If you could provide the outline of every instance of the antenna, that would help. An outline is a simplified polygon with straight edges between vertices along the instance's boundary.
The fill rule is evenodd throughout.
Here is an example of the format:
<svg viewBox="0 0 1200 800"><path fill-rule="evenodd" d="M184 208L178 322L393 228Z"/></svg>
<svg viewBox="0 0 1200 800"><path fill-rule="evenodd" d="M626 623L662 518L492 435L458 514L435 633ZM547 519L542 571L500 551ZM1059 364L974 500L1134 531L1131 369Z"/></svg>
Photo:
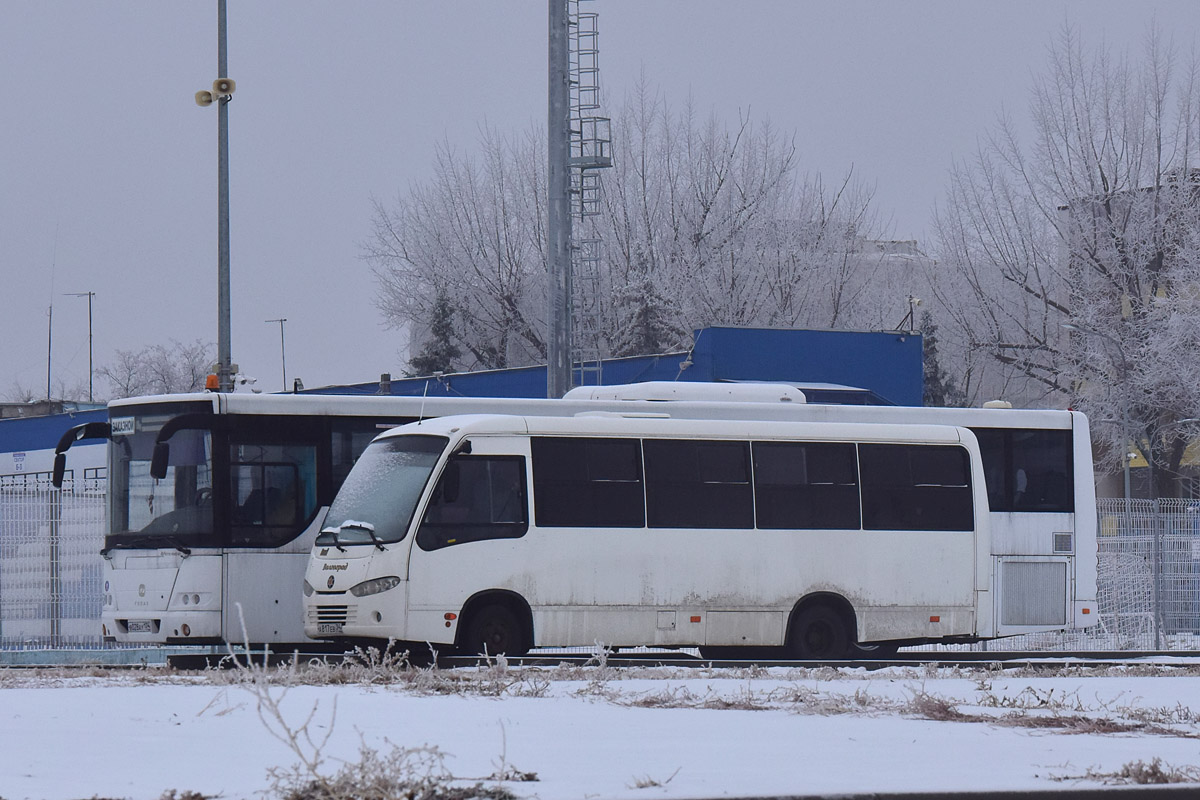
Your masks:
<svg viewBox="0 0 1200 800"><path fill-rule="evenodd" d="M51 275L50 298L48 310L47 355L46 382L46 399L48 405L52 399L51 379L52 349L52 328L54 287L56 270L58 227L57 221L53 249ZM46 408L48 414L50 409Z"/></svg>
<svg viewBox="0 0 1200 800"><path fill-rule="evenodd" d="M51 392L51 371L52 349L52 332L53 304L51 300L48 309L47 357L46 388L46 400L49 405L52 397Z"/></svg>
<svg viewBox="0 0 1200 800"><path fill-rule="evenodd" d="M422 397L422 401L419 412L418 424L422 423L424 418L424 408L429 386L429 381L428 378L425 382Z"/></svg>
<svg viewBox="0 0 1200 800"><path fill-rule="evenodd" d="M65 293L65 296L84 297L88 297L88 336L89 370L89 382L88 399L89 403L93 402L93 378L94 374L93 361L93 329L92 300L96 294L93 290L85 292L79 292Z"/></svg>

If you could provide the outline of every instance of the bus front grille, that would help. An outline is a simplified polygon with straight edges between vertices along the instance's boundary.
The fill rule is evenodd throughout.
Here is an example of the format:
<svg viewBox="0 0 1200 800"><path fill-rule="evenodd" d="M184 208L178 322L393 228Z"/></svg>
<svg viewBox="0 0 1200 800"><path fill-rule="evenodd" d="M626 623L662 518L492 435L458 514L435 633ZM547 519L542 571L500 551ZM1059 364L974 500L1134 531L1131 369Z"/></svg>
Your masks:
<svg viewBox="0 0 1200 800"><path fill-rule="evenodd" d="M336 623L345 624L353 621L352 616L347 605L331 605L329 606L316 606L314 615L316 623Z"/></svg>

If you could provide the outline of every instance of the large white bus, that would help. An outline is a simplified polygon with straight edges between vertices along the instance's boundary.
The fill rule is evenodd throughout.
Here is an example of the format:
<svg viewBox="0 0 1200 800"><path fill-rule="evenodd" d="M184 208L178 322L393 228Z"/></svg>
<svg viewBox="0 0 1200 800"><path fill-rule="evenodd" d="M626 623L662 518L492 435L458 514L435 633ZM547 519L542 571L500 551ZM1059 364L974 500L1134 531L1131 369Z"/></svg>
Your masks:
<svg viewBox="0 0 1200 800"><path fill-rule="evenodd" d="M494 416L450 417L407 425L384 434L368 447L335 500L314 546L304 585L307 635L425 643L475 653L520 654L533 647L589 644L785 648L798 658L841 658L869 644L883 648L928 641L972 641L1002 635L1007 610L995 592L1005 562L993 544L984 466L975 433L952 425L778 422L658 418L609 412L570 418ZM1064 588L1061 592L1022 600L1024 612L1055 606L1045 619L1013 618L1027 630L1074 627ZM1062 560L1036 562L1066 583L1068 566ZM1086 621L1095 607L1089 601L1079 609Z"/></svg>

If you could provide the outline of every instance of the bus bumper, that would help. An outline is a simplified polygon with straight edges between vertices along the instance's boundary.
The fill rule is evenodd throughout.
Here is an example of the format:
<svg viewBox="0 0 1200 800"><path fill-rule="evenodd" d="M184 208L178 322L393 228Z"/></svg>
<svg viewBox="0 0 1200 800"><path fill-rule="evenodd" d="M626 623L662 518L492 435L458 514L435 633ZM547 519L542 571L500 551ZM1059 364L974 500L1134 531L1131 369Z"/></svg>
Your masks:
<svg viewBox="0 0 1200 800"><path fill-rule="evenodd" d="M101 618L103 638L119 643L161 644L166 643L193 644L212 644L221 642L221 615L219 610L206 611L165 611L124 613L115 611L103 613Z"/></svg>
<svg viewBox="0 0 1200 800"><path fill-rule="evenodd" d="M385 640L410 640L407 622L405 581L398 586L375 595L356 597L351 592L333 593L318 593L305 598L305 636L314 639L362 638ZM452 625L440 639L452 643L454 636L454 629ZM420 637L421 642L427 637Z"/></svg>

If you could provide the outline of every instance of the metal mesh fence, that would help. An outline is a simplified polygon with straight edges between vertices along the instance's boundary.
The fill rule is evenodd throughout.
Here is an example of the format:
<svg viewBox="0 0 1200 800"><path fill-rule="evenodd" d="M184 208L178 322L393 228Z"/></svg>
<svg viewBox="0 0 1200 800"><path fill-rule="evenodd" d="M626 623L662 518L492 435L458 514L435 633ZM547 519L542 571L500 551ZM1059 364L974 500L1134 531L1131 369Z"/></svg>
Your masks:
<svg viewBox="0 0 1200 800"><path fill-rule="evenodd" d="M1103 632L1118 649L1192 649L1200 645L1200 550L1200 502L1179 499L1137 500L1101 499L1098 503L1100 522L1099 553L1099 604Z"/></svg>
<svg viewBox="0 0 1200 800"><path fill-rule="evenodd" d="M69 472L61 490L51 486L49 473L0 474L0 649L39 647L101 647L99 624L101 608L101 560L98 554L103 542L106 482L103 469L95 469L78 478Z"/></svg>
<svg viewBox="0 0 1200 800"><path fill-rule="evenodd" d="M103 647L98 624L101 610L101 550L105 525L105 470L89 469L80 479L69 473L61 490L52 488L49 472L0 476L0 649L56 647ZM1099 625L1084 631L1033 634L981 643L974 650L1176 650L1200 648L1200 502L1175 499L1126 501L1107 498L1098 501L1100 528L1098 560Z"/></svg>

